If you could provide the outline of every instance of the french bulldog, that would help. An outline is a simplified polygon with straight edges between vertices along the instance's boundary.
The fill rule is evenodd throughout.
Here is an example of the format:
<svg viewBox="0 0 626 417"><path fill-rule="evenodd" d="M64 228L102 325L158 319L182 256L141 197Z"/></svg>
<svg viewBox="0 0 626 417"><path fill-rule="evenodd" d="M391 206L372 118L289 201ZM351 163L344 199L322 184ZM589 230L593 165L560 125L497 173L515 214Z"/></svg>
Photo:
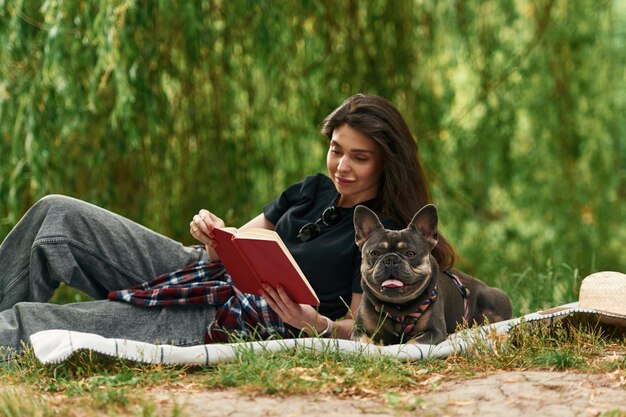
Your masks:
<svg viewBox="0 0 626 417"><path fill-rule="evenodd" d="M456 270L443 272L439 270L438 264L431 252L438 240L438 213L435 205L429 204L418 211L404 230L388 230L384 228L377 215L365 206L357 206L354 213L355 239L362 255L361 276L363 298L355 314L355 327L351 339L386 345L411 342L416 343L437 344L446 339L448 334L455 332L460 324L484 324L510 319L512 315L512 307L509 297L502 290L488 286L478 279Z"/></svg>

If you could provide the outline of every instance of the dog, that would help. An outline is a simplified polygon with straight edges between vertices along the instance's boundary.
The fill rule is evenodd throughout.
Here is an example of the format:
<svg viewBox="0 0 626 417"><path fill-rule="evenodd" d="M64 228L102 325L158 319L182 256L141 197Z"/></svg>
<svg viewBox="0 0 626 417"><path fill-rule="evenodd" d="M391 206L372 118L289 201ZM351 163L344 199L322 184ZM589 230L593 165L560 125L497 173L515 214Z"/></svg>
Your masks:
<svg viewBox="0 0 626 417"><path fill-rule="evenodd" d="M362 300L355 314L355 326L351 339L386 345L411 342L416 343L436 344L442 342L462 324L481 324L498 322L512 318L511 301L505 292L497 288L490 287L478 279L458 271L440 271L437 262L431 253L438 240L438 213L435 205L429 204L418 211L405 230L386 230L376 214L365 206L356 206L354 215L355 239L362 256L361 270Z"/></svg>

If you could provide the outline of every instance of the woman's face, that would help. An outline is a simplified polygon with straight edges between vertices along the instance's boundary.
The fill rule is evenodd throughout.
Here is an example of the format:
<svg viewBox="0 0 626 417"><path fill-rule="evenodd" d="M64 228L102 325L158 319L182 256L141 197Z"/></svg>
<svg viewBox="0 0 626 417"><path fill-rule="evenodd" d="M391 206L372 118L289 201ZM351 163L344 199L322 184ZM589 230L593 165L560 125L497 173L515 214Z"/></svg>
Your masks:
<svg viewBox="0 0 626 417"><path fill-rule="evenodd" d="M333 131L327 156L327 168L330 176L340 196L338 205L342 207L350 207L374 198L378 193L384 166L382 150L377 142L345 124Z"/></svg>

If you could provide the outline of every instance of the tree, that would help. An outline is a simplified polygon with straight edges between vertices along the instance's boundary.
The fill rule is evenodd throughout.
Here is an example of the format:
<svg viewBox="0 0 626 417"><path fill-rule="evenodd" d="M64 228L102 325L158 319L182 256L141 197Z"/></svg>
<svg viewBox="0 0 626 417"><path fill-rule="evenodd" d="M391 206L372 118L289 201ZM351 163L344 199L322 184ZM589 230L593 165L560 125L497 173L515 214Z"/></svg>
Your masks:
<svg viewBox="0 0 626 417"><path fill-rule="evenodd" d="M211 208L236 225L255 214L284 187L307 174L324 169L325 143L317 131L324 116L356 91L382 95L394 102L405 116L417 138L441 214L444 232L463 254L461 267L499 285L511 285L514 273L568 264L583 274L600 269L623 269L623 244L626 240L624 110L624 6L610 0L569 2L553 0L437 2L433 1L247 1L141 2L129 0L45 1L19 0L0 4L0 236L4 236L29 206L46 193L66 193L109 208L189 244L188 221L201 207ZM564 283L563 297L576 297L576 279Z"/></svg>

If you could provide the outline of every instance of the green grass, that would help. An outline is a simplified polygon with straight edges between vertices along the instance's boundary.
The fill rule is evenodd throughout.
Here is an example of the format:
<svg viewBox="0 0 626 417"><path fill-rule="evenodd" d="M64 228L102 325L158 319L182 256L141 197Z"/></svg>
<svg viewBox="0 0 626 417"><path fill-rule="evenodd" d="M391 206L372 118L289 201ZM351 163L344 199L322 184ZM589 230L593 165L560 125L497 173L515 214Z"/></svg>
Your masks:
<svg viewBox="0 0 626 417"><path fill-rule="evenodd" d="M490 284L506 291L512 301L515 318L526 314L547 308L570 303L577 300L581 282L583 278L578 269L567 264L554 265L552 260L548 259L542 269L528 268L520 273L501 275Z"/></svg>
<svg viewBox="0 0 626 417"><path fill-rule="evenodd" d="M186 375L187 369L183 367L171 367L156 365L140 364L87 352L78 353L64 363L52 365L43 365L37 361L32 351L27 350L25 354L7 367L0 369L0 377L3 381L0 399L0 416L56 416L77 415L76 410L90 410L86 415L104 415L108 416L127 415L148 417L162 415L157 406L145 393L151 388L175 383ZM175 403L169 415L174 416L182 415Z"/></svg>
<svg viewBox="0 0 626 417"><path fill-rule="evenodd" d="M304 348L259 354L247 349L240 349L236 361L207 367L180 367L140 364L111 358L88 352L78 353L63 363L54 365L41 365L30 351L0 372L3 385L0 389L0 416L48 416L77 415L75 409L88 410L90 415L185 416L185 410L175 404L166 412L152 399L150 392L156 389L189 392L230 388L240 390L248 395L261 394L271 395L324 394L340 397L377 397L389 408L398 411L411 411L423 405L423 397L414 393L435 390L445 381L470 378L501 370L566 370L591 373L617 373L626 378L626 338L622 336L611 337L600 330L582 326L550 328L539 326L522 326L510 335L491 335L467 354L447 358L408 362L387 357L342 353L329 349L317 353ZM606 411L605 416L623 416L623 410Z"/></svg>
<svg viewBox="0 0 626 417"><path fill-rule="evenodd" d="M600 413L598 417L626 417L626 409L613 409L615 410L611 410Z"/></svg>
<svg viewBox="0 0 626 417"><path fill-rule="evenodd" d="M327 392L335 394L353 393L357 391L382 390L394 388L405 388L415 384L416 378L427 370L422 363L417 362L409 366L393 358L381 357L371 357L328 350L313 353L306 348L289 351L265 353L259 361L259 356L250 351L243 351L236 362L219 364L209 371L203 373L204 384L210 388L240 387L249 392L255 391L266 394L300 394L314 392Z"/></svg>

